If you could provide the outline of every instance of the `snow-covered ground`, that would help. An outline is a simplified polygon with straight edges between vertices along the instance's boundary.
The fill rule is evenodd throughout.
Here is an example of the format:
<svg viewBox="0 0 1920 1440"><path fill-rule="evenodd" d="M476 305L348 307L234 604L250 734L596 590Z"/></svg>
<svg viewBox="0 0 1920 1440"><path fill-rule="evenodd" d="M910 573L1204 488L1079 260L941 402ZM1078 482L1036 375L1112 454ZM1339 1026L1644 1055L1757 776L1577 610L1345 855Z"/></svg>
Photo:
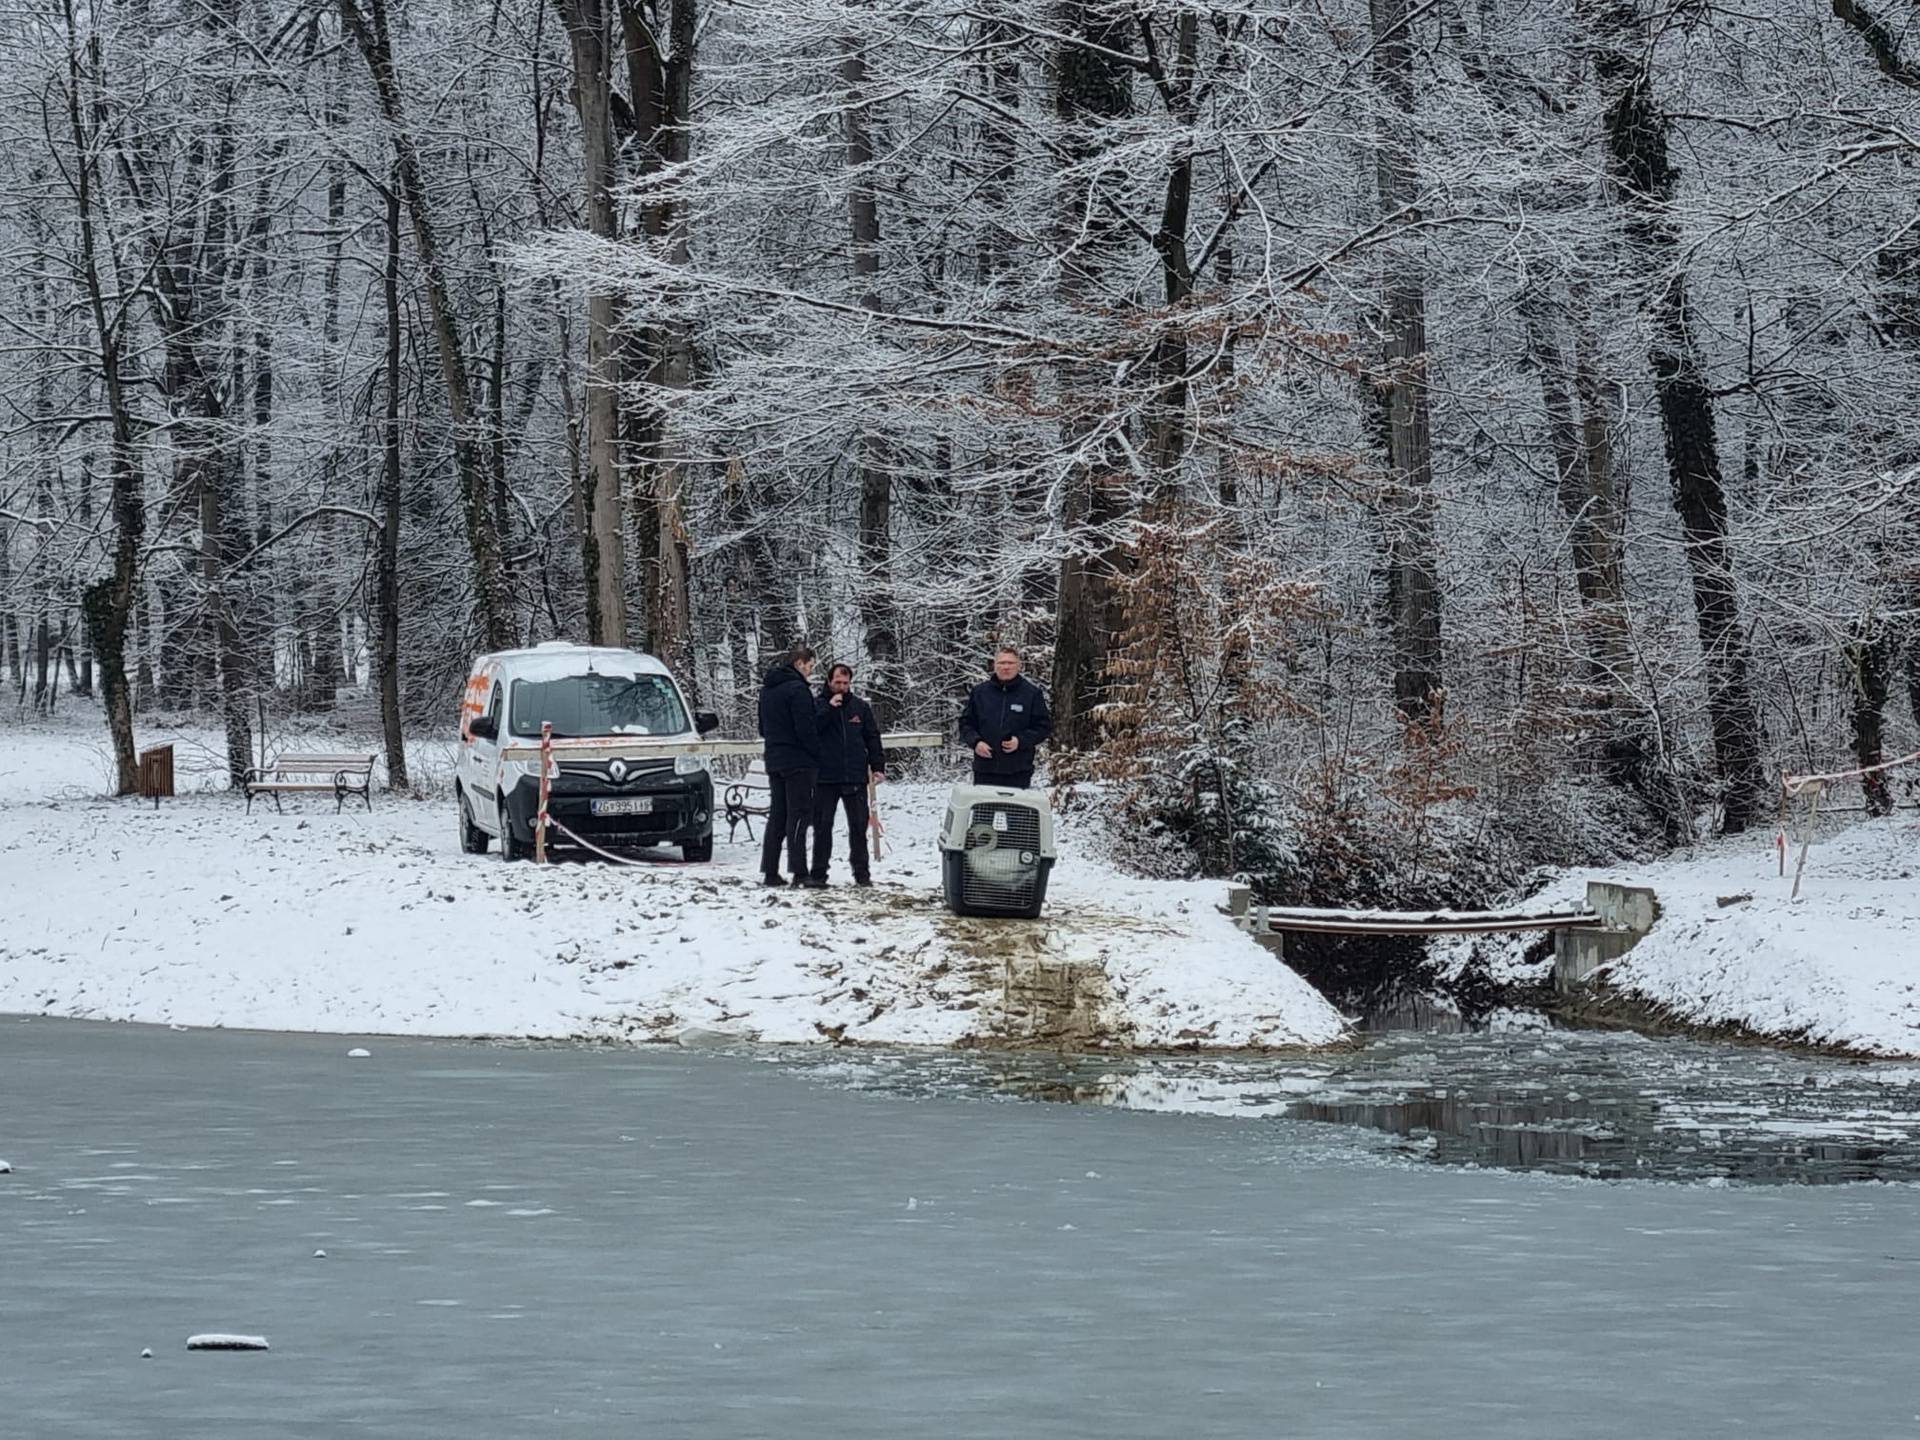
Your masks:
<svg viewBox="0 0 1920 1440"><path fill-rule="evenodd" d="M1229 924L1222 884L1139 881L1100 860L1100 836L1066 824L1045 918L1039 922L960 920L940 908L934 838L946 787L902 784L883 792L891 848L869 892L848 888L842 835L831 891L766 890L758 881L757 844L720 840L713 865L514 864L459 852L452 802L439 783L424 800L375 796L373 813L335 813L330 797L289 798L284 814L217 789L217 739L203 731L142 728L141 745L176 741L181 797L161 805L103 798L109 774L104 732L84 710L65 722L0 730L0 1012L326 1032L669 1039L710 1031L774 1042L991 1043L1001 1016L1002 968L1009 959L1102 960L1111 987L1100 1027L1120 1045L1235 1047L1320 1046L1343 1038L1346 1023L1313 989ZM410 757L429 778L448 774L448 747L421 746Z"/></svg>
<svg viewBox="0 0 1920 1440"><path fill-rule="evenodd" d="M1617 869L1572 871L1559 875L1527 904L1549 909L1583 900L1588 880L1609 880L1653 889L1662 911L1651 933L1599 976L1615 990L1657 1006L1680 1021L1702 1025L1736 1025L1771 1038L1849 1048L1864 1054L1899 1057L1920 1055L1920 827L1906 814L1823 831L1811 850L1798 901L1790 898L1797 848L1789 850L1783 879L1771 829L1711 843L1687 855ZM1497 980L1537 977L1544 962L1526 963L1524 953L1539 937L1525 935L1479 945ZM1473 941L1434 941L1429 953L1443 972L1466 963Z"/></svg>

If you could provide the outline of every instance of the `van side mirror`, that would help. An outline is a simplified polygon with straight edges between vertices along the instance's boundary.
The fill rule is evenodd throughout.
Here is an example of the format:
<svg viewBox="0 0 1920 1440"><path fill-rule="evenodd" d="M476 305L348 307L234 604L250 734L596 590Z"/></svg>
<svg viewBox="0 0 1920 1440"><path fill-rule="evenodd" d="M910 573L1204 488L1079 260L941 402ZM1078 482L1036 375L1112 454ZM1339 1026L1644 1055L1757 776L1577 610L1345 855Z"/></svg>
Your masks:
<svg viewBox="0 0 1920 1440"><path fill-rule="evenodd" d="M475 716L469 723L468 729L471 736L489 740L497 738L497 728L495 723L489 716Z"/></svg>
<svg viewBox="0 0 1920 1440"><path fill-rule="evenodd" d="M718 728L720 723L719 718L716 713L711 711L701 710L694 713L695 726L698 733L703 736Z"/></svg>

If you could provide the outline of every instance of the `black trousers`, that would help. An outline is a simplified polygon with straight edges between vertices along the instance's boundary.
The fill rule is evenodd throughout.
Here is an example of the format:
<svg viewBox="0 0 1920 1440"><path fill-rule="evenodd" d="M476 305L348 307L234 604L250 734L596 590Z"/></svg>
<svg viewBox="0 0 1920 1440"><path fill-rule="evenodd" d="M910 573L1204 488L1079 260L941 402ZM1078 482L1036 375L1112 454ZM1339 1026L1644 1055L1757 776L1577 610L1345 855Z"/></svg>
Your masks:
<svg viewBox="0 0 1920 1440"><path fill-rule="evenodd" d="M849 849L852 872L857 880L868 880L870 876L867 836L869 819L868 791L864 785L819 785L815 793L815 831L812 878L825 881L833 850L833 834L840 809L844 806L850 829Z"/></svg>
<svg viewBox="0 0 1920 1440"><path fill-rule="evenodd" d="M782 844L786 847L789 873L797 879L808 874L806 835L813 822L813 799L817 769L809 767L769 773L770 808L762 845L762 871L766 877L776 877L780 872L780 855Z"/></svg>
<svg viewBox="0 0 1920 1440"><path fill-rule="evenodd" d="M1006 788L1025 789L1031 788L1033 768L1011 774L991 772L986 762L975 759L973 764L973 783L977 786L994 786Z"/></svg>

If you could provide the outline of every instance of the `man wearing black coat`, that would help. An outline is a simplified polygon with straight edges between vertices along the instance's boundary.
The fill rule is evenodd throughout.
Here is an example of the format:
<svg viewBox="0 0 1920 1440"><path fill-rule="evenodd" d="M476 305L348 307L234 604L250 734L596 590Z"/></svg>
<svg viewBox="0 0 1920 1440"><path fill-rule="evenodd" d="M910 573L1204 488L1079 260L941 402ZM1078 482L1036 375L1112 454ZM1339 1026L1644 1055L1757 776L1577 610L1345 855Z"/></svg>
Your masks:
<svg viewBox="0 0 1920 1440"><path fill-rule="evenodd" d="M762 874L767 885L785 885L778 867L783 840L794 885L810 884L805 837L813 821L813 794L821 758L821 740L809 678L814 667L814 653L808 646L796 644L785 661L766 674L759 700L759 732L764 741L764 760L770 791L769 813L762 846Z"/></svg>
<svg viewBox="0 0 1920 1440"><path fill-rule="evenodd" d="M853 672L847 664L831 666L826 689L815 701L822 749L815 796L815 832L811 884L826 886L838 809L844 807L848 819L850 859L856 885L871 886L867 837L869 818L868 774L876 781L884 781L884 754L880 725L868 700L851 693Z"/></svg>
<svg viewBox="0 0 1920 1440"><path fill-rule="evenodd" d="M1001 647L995 657L992 677L972 690L959 722L960 739L973 753L973 780L976 785L1030 788L1035 765L1037 747L1051 736L1051 718L1042 688L1021 674L1021 658L1012 647Z"/></svg>

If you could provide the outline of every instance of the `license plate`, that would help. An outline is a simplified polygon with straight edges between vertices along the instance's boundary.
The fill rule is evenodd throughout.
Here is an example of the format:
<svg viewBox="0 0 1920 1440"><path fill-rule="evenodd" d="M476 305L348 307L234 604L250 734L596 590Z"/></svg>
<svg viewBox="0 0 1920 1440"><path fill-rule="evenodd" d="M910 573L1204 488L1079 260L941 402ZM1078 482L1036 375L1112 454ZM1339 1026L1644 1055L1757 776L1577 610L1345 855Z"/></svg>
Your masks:
<svg viewBox="0 0 1920 1440"><path fill-rule="evenodd" d="M654 809L654 799L650 797L613 798L591 800L591 814L597 817L651 814Z"/></svg>

